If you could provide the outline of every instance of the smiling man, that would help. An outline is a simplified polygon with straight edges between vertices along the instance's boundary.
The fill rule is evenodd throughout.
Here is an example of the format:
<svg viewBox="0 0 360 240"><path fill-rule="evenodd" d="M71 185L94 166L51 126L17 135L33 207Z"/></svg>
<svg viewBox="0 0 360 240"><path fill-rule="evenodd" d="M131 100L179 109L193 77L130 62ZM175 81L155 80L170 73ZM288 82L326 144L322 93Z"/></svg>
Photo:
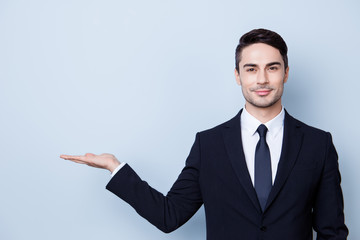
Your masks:
<svg viewBox="0 0 360 240"><path fill-rule="evenodd" d="M241 50L241 58L239 53L239 65L235 70L236 81L242 88L243 95L246 101L245 107L247 111L257 118L257 119L262 121L261 115L265 114L263 121L268 121L280 113L282 107L281 102L281 98L284 88L284 84L288 78L289 68L283 59L278 49L264 43L255 43Z"/></svg>
<svg viewBox="0 0 360 240"><path fill-rule="evenodd" d="M289 73L286 44L279 34L265 29L255 29L242 36L236 49L236 58L235 75L237 83L241 86L246 103L244 108L232 119L211 129L198 133L183 170L166 196L152 188L136 174L128 164L121 163L111 154L94 155L89 153L82 156L61 155L62 158L96 167L107 169L112 172L112 177L106 188L133 206L138 213L164 232L171 232L186 222L204 204L206 215L207 239L212 240L232 239L257 240L312 240L312 230L317 231L317 240L343 240L347 238L348 232L344 222L343 201L337 155L330 133L311 127L291 117L284 109L281 102L284 85L288 79Z"/></svg>

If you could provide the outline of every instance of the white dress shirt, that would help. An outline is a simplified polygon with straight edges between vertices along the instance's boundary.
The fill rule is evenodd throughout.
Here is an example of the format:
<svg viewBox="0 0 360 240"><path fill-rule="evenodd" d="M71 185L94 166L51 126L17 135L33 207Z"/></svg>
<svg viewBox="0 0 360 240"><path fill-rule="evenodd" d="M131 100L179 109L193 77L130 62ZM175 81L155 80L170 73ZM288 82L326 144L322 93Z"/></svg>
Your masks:
<svg viewBox="0 0 360 240"><path fill-rule="evenodd" d="M255 152L256 146L259 140L259 134L257 133L257 129L259 125L263 124L267 127L268 131L266 135L266 141L269 147L271 159L272 180L272 184L274 184L275 179L278 165L282 148L283 133L284 125L284 116L285 118L284 108L282 108L281 112L275 117L271 120L265 123L262 123L253 116L244 108L242 112L240 120L241 122L241 135L244 153L247 166L253 185L254 185L255 167Z"/></svg>
<svg viewBox="0 0 360 240"><path fill-rule="evenodd" d="M127 163L123 162L118 166L118 167L114 169L115 170L111 173L111 177L112 177Z"/></svg>
<svg viewBox="0 0 360 240"><path fill-rule="evenodd" d="M257 130L258 126L262 123L254 117L244 108L240 118L241 124L241 135L244 153L246 162L248 169L253 184L254 186L255 166L255 149L257 144L259 140L259 136L256 130ZM275 178L280 157L282 146L283 133L284 125L284 107L281 111L277 116L271 120L264 124L268 129L266 136L266 140L270 150L271 159L272 179L272 183L274 183ZM111 174L112 178L126 163L122 162Z"/></svg>

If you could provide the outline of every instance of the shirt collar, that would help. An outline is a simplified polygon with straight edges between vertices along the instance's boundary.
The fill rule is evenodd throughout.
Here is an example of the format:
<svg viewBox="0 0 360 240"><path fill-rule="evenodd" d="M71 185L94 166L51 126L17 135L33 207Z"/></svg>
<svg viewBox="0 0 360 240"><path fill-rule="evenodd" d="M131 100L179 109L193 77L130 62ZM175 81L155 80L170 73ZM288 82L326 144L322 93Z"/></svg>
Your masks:
<svg viewBox="0 0 360 240"><path fill-rule="evenodd" d="M257 130L257 129L262 123L248 112L244 106L241 116L241 126L242 130L244 130L248 131L251 135L251 136L255 134ZM281 112L276 116L272 119L264 124L268 129L268 134L274 139L283 127L285 114L284 107L282 107Z"/></svg>

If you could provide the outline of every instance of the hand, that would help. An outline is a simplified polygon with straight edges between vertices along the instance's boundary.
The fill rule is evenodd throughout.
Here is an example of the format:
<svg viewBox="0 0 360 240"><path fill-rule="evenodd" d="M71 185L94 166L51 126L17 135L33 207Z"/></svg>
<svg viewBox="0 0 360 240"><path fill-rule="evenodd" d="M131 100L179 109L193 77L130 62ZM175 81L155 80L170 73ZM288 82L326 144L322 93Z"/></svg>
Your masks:
<svg viewBox="0 0 360 240"><path fill-rule="evenodd" d="M114 155L105 153L103 154L97 155L90 153L86 153L86 154L82 156L64 155L60 155L60 158L82 164L86 164L93 167L99 168L106 169L112 172L114 171L116 167L120 165L120 163Z"/></svg>

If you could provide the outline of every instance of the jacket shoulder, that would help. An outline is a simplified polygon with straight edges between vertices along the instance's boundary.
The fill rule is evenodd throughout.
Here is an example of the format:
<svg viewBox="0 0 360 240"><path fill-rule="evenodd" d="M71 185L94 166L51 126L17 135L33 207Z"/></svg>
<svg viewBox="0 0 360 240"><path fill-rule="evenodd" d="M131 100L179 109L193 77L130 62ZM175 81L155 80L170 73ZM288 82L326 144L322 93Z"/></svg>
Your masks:
<svg viewBox="0 0 360 240"><path fill-rule="evenodd" d="M209 129L204 130L197 133L201 136L206 136L210 137L211 136L215 136L222 133L223 129L226 128L232 127L240 130L240 120L241 110L238 114L229 120L220 124L217 125Z"/></svg>
<svg viewBox="0 0 360 240"><path fill-rule="evenodd" d="M316 127L312 126L309 125L293 117L286 112L285 119L285 126L287 122L288 123L295 124L297 128L300 128L303 133L307 135L310 135L314 137L318 136L319 137L325 137L327 138L330 134L330 133L326 131Z"/></svg>

